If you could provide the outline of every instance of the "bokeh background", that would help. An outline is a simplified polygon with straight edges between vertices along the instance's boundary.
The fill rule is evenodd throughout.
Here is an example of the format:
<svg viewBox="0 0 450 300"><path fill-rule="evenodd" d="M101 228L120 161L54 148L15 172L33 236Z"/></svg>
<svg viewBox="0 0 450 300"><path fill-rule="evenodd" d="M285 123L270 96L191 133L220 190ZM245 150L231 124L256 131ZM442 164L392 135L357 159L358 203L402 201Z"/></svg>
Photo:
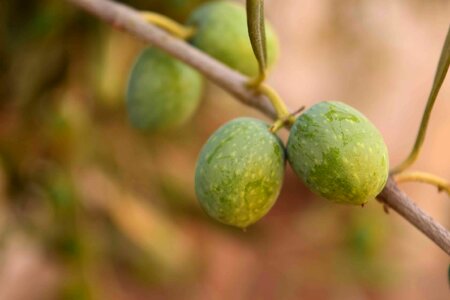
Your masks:
<svg viewBox="0 0 450 300"><path fill-rule="evenodd" d="M288 168L282 195L269 215L245 232L220 225L204 215L195 198L193 180L196 159L202 145L214 130L232 118L246 115L267 118L241 104L209 82L201 108L192 121L181 129L163 134L146 134L132 129L126 117L124 94L128 72L136 55L145 45L126 34L119 32L61 0L9 0L0 2L0 299L109 299L113 300L158 299L450 299L447 275L450 260L441 250L394 212L387 215L375 200L364 208L334 205L312 195ZM292 108L325 100L340 100L358 108L374 122L385 137L393 165L405 157L413 143L450 19L450 0L283 0L266 0L266 11L281 39L281 57L269 80ZM450 179L450 85L447 79L440 94L421 156L414 169L428 171ZM425 210L446 227L450 228L450 199L431 186L404 183L403 188ZM139 9L156 10L183 21L200 0L130 0L125 2Z"/></svg>

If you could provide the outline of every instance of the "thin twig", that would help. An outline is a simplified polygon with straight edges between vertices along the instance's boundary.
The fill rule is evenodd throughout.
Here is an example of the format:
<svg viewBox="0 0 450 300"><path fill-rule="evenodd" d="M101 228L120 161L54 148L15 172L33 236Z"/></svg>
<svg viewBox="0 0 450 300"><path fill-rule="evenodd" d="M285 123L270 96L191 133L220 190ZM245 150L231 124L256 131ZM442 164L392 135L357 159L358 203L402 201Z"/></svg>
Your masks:
<svg viewBox="0 0 450 300"><path fill-rule="evenodd" d="M247 88L248 78L232 70L216 60L189 45L185 42L175 38L153 25L147 23L136 10L109 0L67 0L82 8L106 22L120 29L128 32L140 39L162 49L182 61L198 70L211 80L235 96L245 104L254 107L273 119L277 118L276 113L267 98L262 95L257 95L252 90ZM422 232L450 256L450 233L441 225L434 220L419 208L415 204L408 196L401 191L391 178L380 195L379 199L402 216Z"/></svg>
<svg viewBox="0 0 450 300"><path fill-rule="evenodd" d="M414 172L403 172L396 175L394 177L397 183L408 182L420 182L425 183L436 186L439 192L445 191L450 197L450 182L438 176L429 173L416 171Z"/></svg>
<svg viewBox="0 0 450 300"><path fill-rule="evenodd" d="M424 212L402 191L399 188L392 177L390 177L383 191L378 197L379 199L406 219L413 225L427 236L440 247L450 256L450 232Z"/></svg>

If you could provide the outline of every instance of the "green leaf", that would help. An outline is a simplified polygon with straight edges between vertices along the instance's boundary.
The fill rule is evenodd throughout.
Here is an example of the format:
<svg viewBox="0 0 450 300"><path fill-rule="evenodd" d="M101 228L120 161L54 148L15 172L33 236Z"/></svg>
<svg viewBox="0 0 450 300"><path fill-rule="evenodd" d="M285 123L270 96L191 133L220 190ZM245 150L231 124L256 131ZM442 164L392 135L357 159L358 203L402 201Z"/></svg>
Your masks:
<svg viewBox="0 0 450 300"><path fill-rule="evenodd" d="M450 63L450 27L449 27L440 58L433 83L425 110L422 119L415 143L411 152L406 160L401 164L392 170L391 173L395 174L399 173L407 168L414 163L418 156L422 145L424 141L431 113L437 97L441 88L448 71Z"/></svg>
<svg viewBox="0 0 450 300"><path fill-rule="evenodd" d="M264 0L247 0L246 2L247 18L248 30L251 43L254 53L259 65L260 73L260 77L264 77L265 72L267 64L267 56L266 41L265 28L264 5Z"/></svg>

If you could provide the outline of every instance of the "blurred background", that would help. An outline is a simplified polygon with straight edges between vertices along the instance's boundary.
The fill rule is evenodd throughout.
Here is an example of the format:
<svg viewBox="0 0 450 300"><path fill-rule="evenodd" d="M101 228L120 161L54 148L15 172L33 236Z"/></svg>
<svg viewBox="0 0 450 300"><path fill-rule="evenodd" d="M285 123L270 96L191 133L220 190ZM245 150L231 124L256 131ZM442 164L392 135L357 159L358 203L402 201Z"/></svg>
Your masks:
<svg viewBox="0 0 450 300"><path fill-rule="evenodd" d="M124 104L124 92L130 66L143 44L60 0L17 0L0 2L0 299L110 299L114 300L165 299L450 299L447 277L449 257L393 211L388 216L375 200L364 208L334 205L312 195L288 168L282 195L268 216L245 232L217 224L201 211L194 193L193 177L197 155L209 135L229 119L246 115L266 118L236 101L211 83L207 85L201 109L185 127L169 133L149 135L132 129L127 120ZM292 108L325 100L339 100L354 106L368 116L382 132L390 149L391 164L399 163L407 154L414 140L450 19L450 0L302 0L266 1L266 11L281 40L281 57L269 80ZM438 99L422 154L414 169L428 171L450 179L450 83L447 79ZM446 227L450 228L450 200L431 186L405 183L402 188L425 210ZM137 8L160 11L182 22L200 0L129 0L124 2Z"/></svg>

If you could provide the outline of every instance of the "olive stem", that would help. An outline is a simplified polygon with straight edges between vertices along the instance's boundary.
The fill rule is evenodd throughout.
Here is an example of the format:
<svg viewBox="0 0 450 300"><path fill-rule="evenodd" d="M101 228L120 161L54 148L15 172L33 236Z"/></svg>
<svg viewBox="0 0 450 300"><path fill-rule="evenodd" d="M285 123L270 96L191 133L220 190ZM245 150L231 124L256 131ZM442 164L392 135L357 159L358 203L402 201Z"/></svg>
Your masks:
<svg viewBox="0 0 450 300"><path fill-rule="evenodd" d="M420 182L430 184L436 186L440 192L445 191L450 197L450 183L446 180L435 175L429 173L416 171L417 172L406 172L397 174L394 178L398 183L415 181L416 182Z"/></svg>
<svg viewBox="0 0 450 300"><path fill-rule="evenodd" d="M450 26L448 31L441 54L436 72L432 88L430 92L426 106L419 129L414 146L408 157L400 164L391 170L391 174L394 175L399 173L403 171L412 165L417 159L422 146L424 142L425 137L428 126L431 113L440 89L443 83L450 65Z"/></svg>
<svg viewBox="0 0 450 300"><path fill-rule="evenodd" d="M274 89L268 85L264 83L263 83L256 87L256 91L264 95L268 98L275 110L277 115L277 120L282 120L287 119L282 123L287 125L291 125L293 124L295 120L293 116L290 113L285 103L282 99Z"/></svg>
<svg viewBox="0 0 450 300"><path fill-rule="evenodd" d="M286 119L278 119L273 123L269 129L269 130L271 133L275 133L279 131L282 127L283 129Z"/></svg>
<svg viewBox="0 0 450 300"><path fill-rule="evenodd" d="M252 78L248 81L247 86L253 89L257 89L260 87L267 77L267 73L266 70L262 69L260 69L259 74L254 78Z"/></svg>
<svg viewBox="0 0 450 300"><path fill-rule="evenodd" d="M270 129L271 132L274 133L281 129L282 127L286 126L291 127L295 121L294 115L289 112L285 103L275 90L267 84L262 83L256 88L259 92L267 96L274 108L277 113L277 119Z"/></svg>
<svg viewBox="0 0 450 300"><path fill-rule="evenodd" d="M193 36L195 34L195 30L193 27L189 27L182 25L171 19L166 16L153 12L145 11L141 13L142 17L148 22L153 24L165 30L175 36L181 39L186 40Z"/></svg>
<svg viewBox="0 0 450 300"><path fill-rule="evenodd" d="M295 116L301 112L305 109L305 106L302 106L296 111L281 119L276 120L271 126L270 129L269 127L270 132L275 133L285 126L287 126L289 127L293 125L294 124L290 121L292 117L293 118L295 119Z"/></svg>

